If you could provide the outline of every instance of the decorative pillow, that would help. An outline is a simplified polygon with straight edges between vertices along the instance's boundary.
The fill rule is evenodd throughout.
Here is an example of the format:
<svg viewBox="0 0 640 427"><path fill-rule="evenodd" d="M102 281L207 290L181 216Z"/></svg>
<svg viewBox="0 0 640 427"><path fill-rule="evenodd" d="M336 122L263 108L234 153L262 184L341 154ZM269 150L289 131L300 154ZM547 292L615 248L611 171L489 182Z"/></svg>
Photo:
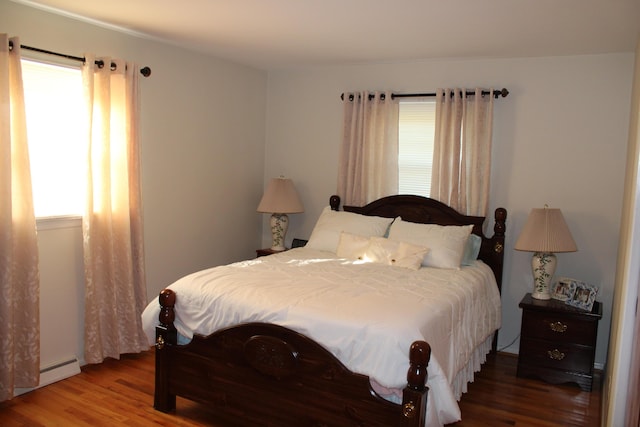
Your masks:
<svg viewBox="0 0 640 427"><path fill-rule="evenodd" d="M389 232L389 239L393 240L402 241L430 248L422 263L423 266L440 268L459 269L461 264L464 249L472 229L474 225L458 226L444 226L433 224L421 224L408 222L397 219L392 225Z"/></svg>
<svg viewBox="0 0 640 427"><path fill-rule="evenodd" d="M366 237L379 236L384 236L393 219L374 216L368 216L349 212L339 211L334 211L329 207L325 207L316 223L306 247L314 249L329 251L335 253L337 249L341 232L346 232Z"/></svg>
<svg viewBox="0 0 640 427"><path fill-rule="evenodd" d="M339 243L336 251L336 255L341 258L356 259L363 259L366 250L370 242L369 237L362 236L345 232L340 233Z"/></svg>
<svg viewBox="0 0 640 427"><path fill-rule="evenodd" d="M364 255L366 261L407 268L414 270L419 269L425 256L428 252L429 248L408 243L391 240L383 237L370 237L369 244Z"/></svg>
<svg viewBox="0 0 640 427"><path fill-rule="evenodd" d="M383 237L373 237L368 240L368 245L365 250L363 259L368 262L384 264L389 264L393 254L395 253L399 245L399 242L393 241Z"/></svg>
<svg viewBox="0 0 640 427"><path fill-rule="evenodd" d="M482 241L481 237L475 234L470 234L465 247L462 260L460 265L471 265L478 257Z"/></svg>

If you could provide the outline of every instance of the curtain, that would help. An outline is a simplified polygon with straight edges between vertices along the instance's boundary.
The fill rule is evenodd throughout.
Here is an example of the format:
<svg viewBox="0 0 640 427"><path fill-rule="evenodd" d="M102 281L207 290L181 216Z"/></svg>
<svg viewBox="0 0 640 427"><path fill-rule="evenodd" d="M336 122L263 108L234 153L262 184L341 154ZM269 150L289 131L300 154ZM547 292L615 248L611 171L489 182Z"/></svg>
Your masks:
<svg viewBox="0 0 640 427"><path fill-rule="evenodd" d="M83 223L84 264L86 288L85 293L85 360L89 363L99 363L107 357L119 358L120 354L140 352L149 348L141 323L141 314L147 302L145 281L140 178L138 126L138 66L123 61L104 58L104 68L96 66L93 55L88 54L82 72L88 115L88 140L87 197ZM115 63L116 69L111 71L108 63Z"/></svg>
<svg viewBox="0 0 640 427"><path fill-rule="evenodd" d="M398 193L398 102L394 101L391 92L360 92L345 94L344 105L343 139L339 162L338 185L338 193L345 204L360 206L382 197Z"/></svg>
<svg viewBox="0 0 640 427"><path fill-rule="evenodd" d="M39 313L39 277L36 226L32 195L29 158L27 143L26 122L20 56L20 43L18 38L12 38L13 50L9 51L9 39L5 33L0 36L0 321L0 401L12 399L15 388L35 387L39 384L40 358Z"/></svg>
<svg viewBox="0 0 640 427"><path fill-rule="evenodd" d="M449 205L459 211L468 215L486 216L488 208L490 174L493 109L493 89L489 95L482 96L482 89L476 89L474 95L465 96L466 89L438 89L436 93L436 123L431 190L431 197Z"/></svg>

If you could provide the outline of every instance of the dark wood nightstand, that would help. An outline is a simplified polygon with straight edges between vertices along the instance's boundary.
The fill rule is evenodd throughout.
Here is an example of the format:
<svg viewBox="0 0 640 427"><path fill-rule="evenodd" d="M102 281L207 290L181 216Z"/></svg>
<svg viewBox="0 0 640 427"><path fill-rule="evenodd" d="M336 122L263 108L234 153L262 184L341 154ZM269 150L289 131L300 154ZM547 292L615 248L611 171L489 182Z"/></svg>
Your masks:
<svg viewBox="0 0 640 427"><path fill-rule="evenodd" d="M270 248L265 248L263 249L257 249L256 251L257 257L266 256L281 252L284 252L282 251L277 251L273 250ZM288 250L289 249L285 249L284 251Z"/></svg>
<svg viewBox="0 0 640 427"><path fill-rule="evenodd" d="M572 382L577 383L584 391L592 391L593 371L598 322L602 316L602 304L596 301L590 312L567 305L561 300L535 300L527 293L518 306L523 309L517 375L524 377L537 377L553 384Z"/></svg>

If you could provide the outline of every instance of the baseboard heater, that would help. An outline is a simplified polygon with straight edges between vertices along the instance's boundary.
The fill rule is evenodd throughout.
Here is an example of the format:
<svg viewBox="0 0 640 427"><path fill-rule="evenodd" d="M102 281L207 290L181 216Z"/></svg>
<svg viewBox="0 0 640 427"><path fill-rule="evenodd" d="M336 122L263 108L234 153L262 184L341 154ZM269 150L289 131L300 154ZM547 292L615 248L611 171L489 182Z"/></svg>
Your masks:
<svg viewBox="0 0 640 427"><path fill-rule="evenodd" d="M70 377L80 373L81 372L78 359L75 357L66 361L53 364L40 370L40 382L38 386L34 388L19 388L15 389L14 395L17 396L53 383Z"/></svg>

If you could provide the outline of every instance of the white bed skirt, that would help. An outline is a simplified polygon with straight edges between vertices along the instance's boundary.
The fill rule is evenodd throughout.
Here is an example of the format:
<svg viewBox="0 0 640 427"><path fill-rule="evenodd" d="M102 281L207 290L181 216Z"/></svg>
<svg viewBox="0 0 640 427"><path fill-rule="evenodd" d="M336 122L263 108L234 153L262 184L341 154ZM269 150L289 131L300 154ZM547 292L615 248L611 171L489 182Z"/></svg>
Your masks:
<svg viewBox="0 0 640 427"><path fill-rule="evenodd" d="M485 363L487 354L491 351L493 339L493 335L492 335L478 346L476 348L466 366L457 374L452 383L452 387L455 398L459 401L463 393L467 393L467 385L473 382L475 373L481 371L481 365Z"/></svg>

